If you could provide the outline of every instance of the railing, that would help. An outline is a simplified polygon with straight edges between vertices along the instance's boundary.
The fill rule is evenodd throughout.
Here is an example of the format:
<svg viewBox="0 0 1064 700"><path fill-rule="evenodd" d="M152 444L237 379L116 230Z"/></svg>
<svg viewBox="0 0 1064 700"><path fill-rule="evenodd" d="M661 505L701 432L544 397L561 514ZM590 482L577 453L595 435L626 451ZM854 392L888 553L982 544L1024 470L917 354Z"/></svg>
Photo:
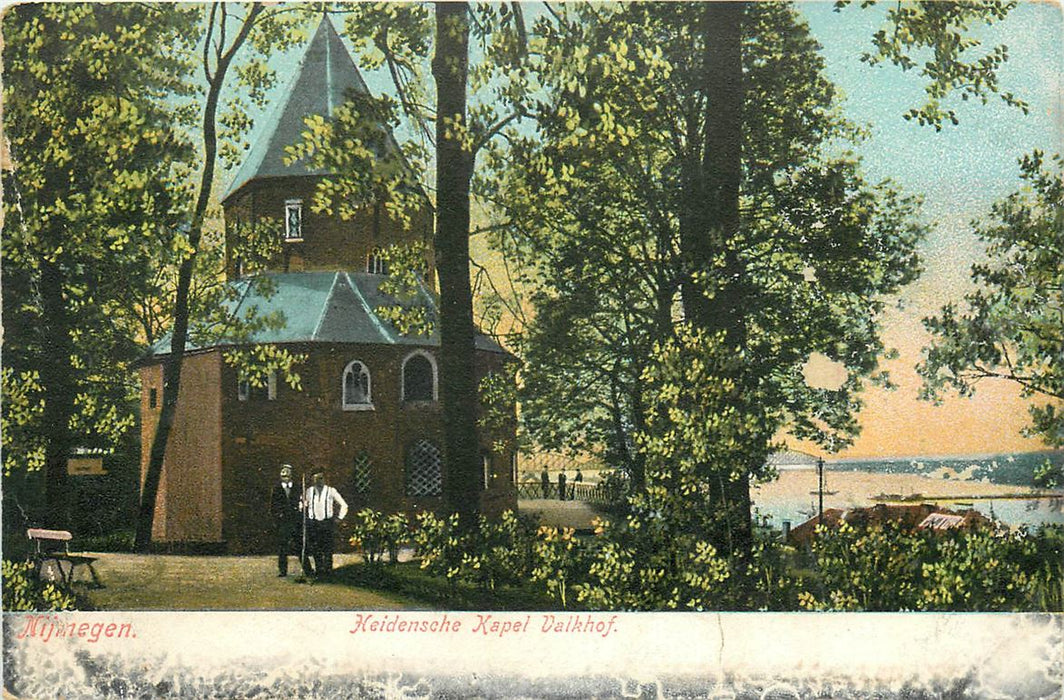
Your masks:
<svg viewBox="0 0 1064 700"><path fill-rule="evenodd" d="M616 496L610 493L610 489L604 483L588 483L577 482L566 484L565 500L577 500L598 505L608 505L616 500ZM546 493L544 493L544 485L540 482L528 482L518 483L517 489L518 499L559 499L558 484L552 481L546 485Z"/></svg>

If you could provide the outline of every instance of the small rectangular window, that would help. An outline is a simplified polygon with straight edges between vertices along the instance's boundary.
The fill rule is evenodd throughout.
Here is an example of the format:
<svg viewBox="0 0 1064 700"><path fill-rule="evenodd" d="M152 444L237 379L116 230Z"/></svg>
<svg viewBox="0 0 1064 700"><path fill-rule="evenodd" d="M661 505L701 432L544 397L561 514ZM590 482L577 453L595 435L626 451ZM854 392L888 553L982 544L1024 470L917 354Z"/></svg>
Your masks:
<svg viewBox="0 0 1064 700"><path fill-rule="evenodd" d="M156 388L150 388L149 393L149 407L153 409L157 407L157 395L158 393Z"/></svg>
<svg viewBox="0 0 1064 700"><path fill-rule="evenodd" d="M287 200L285 204L285 241L300 241L303 239L302 222L302 200Z"/></svg>
<svg viewBox="0 0 1064 700"><path fill-rule="evenodd" d="M256 401L267 400L271 401L276 400L278 388L277 376L276 371L270 371L267 375L265 385L259 386L255 386L246 378L238 378L237 397L239 401L245 401L252 400Z"/></svg>

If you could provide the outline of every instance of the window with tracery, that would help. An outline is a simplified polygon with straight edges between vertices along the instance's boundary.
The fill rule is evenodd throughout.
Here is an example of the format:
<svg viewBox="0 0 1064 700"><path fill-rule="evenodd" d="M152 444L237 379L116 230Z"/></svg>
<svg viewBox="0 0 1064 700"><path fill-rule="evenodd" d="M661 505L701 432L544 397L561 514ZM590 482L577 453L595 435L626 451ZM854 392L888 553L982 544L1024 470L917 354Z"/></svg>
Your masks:
<svg viewBox="0 0 1064 700"><path fill-rule="evenodd" d="M342 405L345 410L357 410L372 407L371 386L371 379L369 371L365 364L360 361L356 360L348 364L344 371L342 379Z"/></svg>

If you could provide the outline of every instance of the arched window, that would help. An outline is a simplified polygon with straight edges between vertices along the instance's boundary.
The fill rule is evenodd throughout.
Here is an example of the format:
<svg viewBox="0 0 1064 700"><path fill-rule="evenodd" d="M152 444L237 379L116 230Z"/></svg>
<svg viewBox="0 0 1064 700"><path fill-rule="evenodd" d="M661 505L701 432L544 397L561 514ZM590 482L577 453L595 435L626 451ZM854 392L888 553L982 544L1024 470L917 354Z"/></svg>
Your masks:
<svg viewBox="0 0 1064 700"><path fill-rule="evenodd" d="M426 440L418 440L408 449L406 457L406 491L409 496L438 496L442 491L442 462L440 450L432 443Z"/></svg>
<svg viewBox="0 0 1064 700"><path fill-rule="evenodd" d="M342 405L344 410L364 410L372 408L371 385L371 377L368 369L362 362L355 360L348 364L343 373L342 386Z"/></svg>
<svg viewBox="0 0 1064 700"><path fill-rule="evenodd" d="M367 273L382 275L388 275L388 269L387 264L381 248L374 248L367 257L367 265L366 269Z"/></svg>
<svg viewBox="0 0 1064 700"><path fill-rule="evenodd" d="M432 401L437 400L437 379L435 362L431 355L423 351L415 351L404 360L402 375L402 397L405 402Z"/></svg>

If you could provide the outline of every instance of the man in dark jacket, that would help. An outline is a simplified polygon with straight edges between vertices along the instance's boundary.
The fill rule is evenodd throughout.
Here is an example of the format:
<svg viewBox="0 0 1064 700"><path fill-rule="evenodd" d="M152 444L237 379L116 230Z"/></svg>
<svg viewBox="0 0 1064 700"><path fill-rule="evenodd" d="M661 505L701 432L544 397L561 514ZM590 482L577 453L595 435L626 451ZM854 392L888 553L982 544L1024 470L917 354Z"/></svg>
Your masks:
<svg viewBox="0 0 1064 700"><path fill-rule="evenodd" d="M292 467L286 463L280 470L280 481L275 484L271 493L271 514L275 532L278 555L278 576L283 577L287 575L289 555L299 556L301 545L301 522L302 516L300 506L301 493L292 480Z"/></svg>

